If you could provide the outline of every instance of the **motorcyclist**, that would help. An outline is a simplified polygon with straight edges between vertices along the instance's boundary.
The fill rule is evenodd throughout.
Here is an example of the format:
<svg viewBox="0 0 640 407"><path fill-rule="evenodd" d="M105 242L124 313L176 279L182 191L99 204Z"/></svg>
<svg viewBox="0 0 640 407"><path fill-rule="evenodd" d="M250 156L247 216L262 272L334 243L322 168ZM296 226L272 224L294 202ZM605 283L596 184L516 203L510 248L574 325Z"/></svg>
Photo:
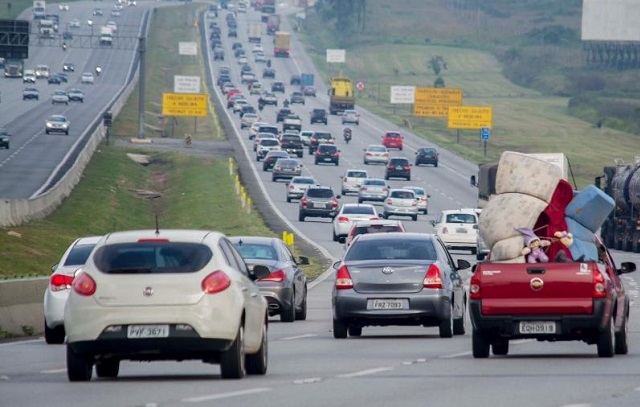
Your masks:
<svg viewBox="0 0 640 407"><path fill-rule="evenodd" d="M289 107L289 100L287 99L286 98L283 102L283 106L286 108Z"/></svg>
<svg viewBox="0 0 640 407"><path fill-rule="evenodd" d="M343 129L343 137L346 143L348 144L350 141L352 137L352 132L351 128L347 127Z"/></svg>
<svg viewBox="0 0 640 407"><path fill-rule="evenodd" d="M68 46L65 41L64 43L63 41L62 46L63 51L66 51L68 47Z"/></svg>
<svg viewBox="0 0 640 407"><path fill-rule="evenodd" d="M101 72L102 72L102 68L99 66L98 65L95 69L96 75L99 76L100 76Z"/></svg>

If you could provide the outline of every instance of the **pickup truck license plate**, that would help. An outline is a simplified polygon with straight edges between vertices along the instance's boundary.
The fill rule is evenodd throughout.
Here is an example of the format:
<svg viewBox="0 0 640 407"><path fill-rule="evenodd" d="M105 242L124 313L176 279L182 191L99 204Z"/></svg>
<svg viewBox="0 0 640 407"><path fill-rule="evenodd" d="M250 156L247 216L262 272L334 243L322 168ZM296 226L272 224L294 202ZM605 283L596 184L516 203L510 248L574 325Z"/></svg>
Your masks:
<svg viewBox="0 0 640 407"><path fill-rule="evenodd" d="M371 299L373 300L368 300L367 309L380 310L396 310L405 308L405 301L400 299Z"/></svg>
<svg viewBox="0 0 640 407"><path fill-rule="evenodd" d="M169 325L131 325L127 327L127 337L131 339L148 338L164 338L169 336Z"/></svg>
<svg viewBox="0 0 640 407"><path fill-rule="evenodd" d="M519 326L519 332L522 334L556 334L556 323L551 321L520 321Z"/></svg>

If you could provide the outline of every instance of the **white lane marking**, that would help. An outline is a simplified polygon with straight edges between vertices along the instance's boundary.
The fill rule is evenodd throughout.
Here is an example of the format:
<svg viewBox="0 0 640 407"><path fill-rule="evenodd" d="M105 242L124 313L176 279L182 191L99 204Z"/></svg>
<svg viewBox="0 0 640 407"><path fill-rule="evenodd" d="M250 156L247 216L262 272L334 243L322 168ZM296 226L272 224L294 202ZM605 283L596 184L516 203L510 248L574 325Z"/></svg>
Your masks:
<svg viewBox="0 0 640 407"><path fill-rule="evenodd" d="M63 369L59 369L43 370L39 372L42 374L51 374L66 373L67 371L67 369L65 368Z"/></svg>
<svg viewBox="0 0 640 407"><path fill-rule="evenodd" d="M234 392L224 393L212 395L196 397L187 398L180 401L187 403L196 403L205 401L222 399L241 396L254 394L264 392L271 391L271 388L256 388L252 389L244 390Z"/></svg>
<svg viewBox="0 0 640 407"><path fill-rule="evenodd" d="M301 335L295 336L283 338L279 339L283 341L292 340L306 338L310 337L314 337L319 336L316 334L305 334Z"/></svg>
<svg viewBox="0 0 640 407"><path fill-rule="evenodd" d="M469 351L465 352L463 352L449 355L445 355L440 357L441 359L445 359L456 358L470 355L473 353Z"/></svg>
<svg viewBox="0 0 640 407"><path fill-rule="evenodd" d="M315 378L297 379L296 381L295 379L293 383L297 385L300 384L308 384L317 383L322 381L322 378L318 377L313 377Z"/></svg>
<svg viewBox="0 0 640 407"><path fill-rule="evenodd" d="M9 376L5 375L1 375L0 378L0 380L5 380L3 381L9 380Z"/></svg>
<svg viewBox="0 0 640 407"><path fill-rule="evenodd" d="M344 378L350 378L357 377L379 373L381 372L395 370L391 367L379 367L381 368L376 368L360 371L347 374L338 375L335 377Z"/></svg>
<svg viewBox="0 0 640 407"><path fill-rule="evenodd" d="M570 404L562 406L560 407L591 407L592 405L593 404L584 403L582 404Z"/></svg>
<svg viewBox="0 0 640 407"><path fill-rule="evenodd" d="M636 391L640 392L640 387L638 387L633 390Z"/></svg>
<svg viewBox="0 0 640 407"><path fill-rule="evenodd" d="M42 339L31 339L33 340L28 340L11 342L0 344L0 347L4 347L18 345L22 345L30 343L41 342L44 340Z"/></svg>

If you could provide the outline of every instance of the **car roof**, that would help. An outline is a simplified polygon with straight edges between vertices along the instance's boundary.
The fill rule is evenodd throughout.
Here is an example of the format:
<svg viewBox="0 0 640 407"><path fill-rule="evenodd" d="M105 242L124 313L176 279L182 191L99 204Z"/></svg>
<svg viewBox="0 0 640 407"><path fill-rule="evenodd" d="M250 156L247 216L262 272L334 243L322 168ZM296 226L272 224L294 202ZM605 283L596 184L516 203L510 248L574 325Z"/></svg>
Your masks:
<svg viewBox="0 0 640 407"><path fill-rule="evenodd" d="M81 245L97 244L99 241L103 236L104 235L99 235L101 236L91 236L81 237L75 240L77 241L73 242L74 246Z"/></svg>
<svg viewBox="0 0 640 407"><path fill-rule="evenodd" d="M295 181L304 180L311 180L314 182L316 182L315 178L307 176L296 176L292 178L290 182L294 182L295 179Z"/></svg>
<svg viewBox="0 0 640 407"><path fill-rule="evenodd" d="M249 236L243 235L245 236L229 236L229 240L233 243L238 243L241 241L247 243L253 243L274 244L279 239L274 237L262 236Z"/></svg>
<svg viewBox="0 0 640 407"><path fill-rule="evenodd" d="M221 237L225 236L221 232L206 230L172 229L150 229L146 230L137 230L121 231L110 233L104 236L104 244L111 244L138 242L142 239L157 240L167 239L172 241L200 243L206 238L210 236L217 237Z"/></svg>
<svg viewBox="0 0 640 407"><path fill-rule="evenodd" d="M380 219L376 220L366 219L358 219L354 221L357 226L381 225L403 225L403 222L400 220Z"/></svg>
<svg viewBox="0 0 640 407"><path fill-rule="evenodd" d="M399 240L420 239L429 240L436 239L436 235L429 233L405 232L390 232L386 233L370 233L359 235L358 241L379 240Z"/></svg>

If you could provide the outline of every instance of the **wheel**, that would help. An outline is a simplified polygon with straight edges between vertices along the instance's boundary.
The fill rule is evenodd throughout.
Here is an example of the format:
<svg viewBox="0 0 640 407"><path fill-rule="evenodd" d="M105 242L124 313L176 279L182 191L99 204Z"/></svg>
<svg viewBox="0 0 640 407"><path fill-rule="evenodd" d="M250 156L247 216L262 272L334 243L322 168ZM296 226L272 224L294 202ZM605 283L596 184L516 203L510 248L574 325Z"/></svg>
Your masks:
<svg viewBox="0 0 640 407"><path fill-rule="evenodd" d="M615 354L628 354L628 317L625 313L623 324L619 332L615 333Z"/></svg>
<svg viewBox="0 0 640 407"><path fill-rule="evenodd" d="M389 215L385 212L383 212L382 217L384 219L388 219Z"/></svg>
<svg viewBox="0 0 640 407"><path fill-rule="evenodd" d="M640 235L635 234L634 237L632 245L632 251L635 253L640 253Z"/></svg>
<svg viewBox="0 0 640 407"><path fill-rule="evenodd" d="M364 200L360 199L358 199L358 203L360 204L364 202Z"/></svg>
<svg viewBox="0 0 640 407"><path fill-rule="evenodd" d="M477 253L477 248L472 248L471 250L471 254L474 255L478 254Z"/></svg>
<svg viewBox="0 0 640 407"><path fill-rule="evenodd" d="M367 160L363 160L363 164L365 165L369 165L369 162Z"/></svg>
<svg viewBox="0 0 640 407"><path fill-rule="evenodd" d="M65 135L69 135L69 131L67 130L65 133Z"/></svg>
<svg viewBox="0 0 640 407"><path fill-rule="evenodd" d="M416 215L414 215L411 217L413 221L417 221L418 220L418 216Z"/></svg>
<svg viewBox="0 0 640 407"><path fill-rule="evenodd" d="M384 179L387 180L389 180L389 176L385 175Z"/></svg>
<svg viewBox="0 0 640 407"><path fill-rule="evenodd" d="M441 320L439 326L439 336L442 338L451 338L453 335L453 326L452 309L450 306L450 311L448 315L445 319Z"/></svg>
<svg viewBox="0 0 640 407"><path fill-rule="evenodd" d="M335 339L342 339L347 338L348 330L347 326L341 321L339 320L333 319L333 335Z"/></svg>
<svg viewBox="0 0 640 407"><path fill-rule="evenodd" d="M295 321L295 298L292 294L291 303L291 304L288 308L283 307L281 310L280 315L281 322L290 323Z"/></svg>
<svg viewBox="0 0 640 407"><path fill-rule="evenodd" d="M289 204L291 202L291 198L288 196L287 195L286 200Z"/></svg>
<svg viewBox="0 0 640 407"><path fill-rule="evenodd" d="M272 177L272 181L274 182L278 180L278 178L276 177Z"/></svg>
<svg viewBox="0 0 640 407"><path fill-rule="evenodd" d="M314 164L317 165L318 165L318 160L316 160L318 159L314 160Z"/></svg>
<svg viewBox="0 0 640 407"><path fill-rule="evenodd" d="M47 130L45 130L45 134L49 134L49 131Z"/></svg>
<svg viewBox="0 0 640 407"><path fill-rule="evenodd" d="M299 213L298 219L300 222L304 222L305 220L305 215L301 213Z"/></svg>
<svg viewBox="0 0 640 407"><path fill-rule="evenodd" d="M496 355L507 355L509 350L509 340L505 338L498 338L493 341L493 342L491 346L493 354Z"/></svg>
<svg viewBox="0 0 640 407"><path fill-rule="evenodd" d="M60 344L64 343L65 335L65 330L63 325L52 328L48 327L45 319L44 328L45 340L47 344Z"/></svg>
<svg viewBox="0 0 640 407"><path fill-rule="evenodd" d="M98 377L103 378L116 378L119 372L120 360L103 360L96 362L96 373Z"/></svg>
<svg viewBox="0 0 640 407"><path fill-rule="evenodd" d="M615 330L614 321L612 316L605 330L598 334L597 351L599 357L614 357L614 344Z"/></svg>
<svg viewBox="0 0 640 407"><path fill-rule="evenodd" d="M245 377L244 332L243 325L240 325L237 335L230 348L221 353L220 364L221 377L224 379L239 379Z"/></svg>
<svg viewBox="0 0 640 407"><path fill-rule="evenodd" d="M362 334L362 327L358 326L349 326L348 328L348 332L349 336L360 337Z"/></svg>
<svg viewBox="0 0 640 407"><path fill-rule="evenodd" d="M436 162L434 165L434 167L438 167L438 163Z"/></svg>
<svg viewBox="0 0 640 407"><path fill-rule="evenodd" d="M472 332L472 352L474 358L489 358L490 346L489 338L484 334L480 331L474 329Z"/></svg>
<svg viewBox="0 0 640 407"><path fill-rule="evenodd" d="M66 354L67 370L68 379L73 382L84 381L90 381L92 376L93 365L90 359L84 357L74 352L72 348L67 344Z"/></svg>
<svg viewBox="0 0 640 407"><path fill-rule="evenodd" d="M339 166L339 161L338 159L335 163L336 166Z"/></svg>
<svg viewBox="0 0 640 407"><path fill-rule="evenodd" d="M332 233L332 239L334 242L338 242L339 241L339 237L335 232L334 230Z"/></svg>
<svg viewBox="0 0 640 407"><path fill-rule="evenodd" d="M303 299L299 310L296 310L296 315L295 319L298 320L302 321L306 320L307 316L307 291L306 287L305 287Z"/></svg>
<svg viewBox="0 0 640 407"><path fill-rule="evenodd" d="M462 316L459 318L455 318L453 321L453 334L456 335L464 335L466 332L466 299L463 299L463 302L461 306L462 310Z"/></svg>
<svg viewBox="0 0 640 407"><path fill-rule="evenodd" d="M266 324L263 324L262 331L262 338L260 347L258 351L254 354L250 354L245 356L245 367L247 374L254 375L262 375L266 374L267 370L268 362L268 348L267 329Z"/></svg>
<svg viewBox="0 0 640 407"><path fill-rule="evenodd" d="M411 181L411 176L409 176L407 177L406 178L407 181Z"/></svg>

